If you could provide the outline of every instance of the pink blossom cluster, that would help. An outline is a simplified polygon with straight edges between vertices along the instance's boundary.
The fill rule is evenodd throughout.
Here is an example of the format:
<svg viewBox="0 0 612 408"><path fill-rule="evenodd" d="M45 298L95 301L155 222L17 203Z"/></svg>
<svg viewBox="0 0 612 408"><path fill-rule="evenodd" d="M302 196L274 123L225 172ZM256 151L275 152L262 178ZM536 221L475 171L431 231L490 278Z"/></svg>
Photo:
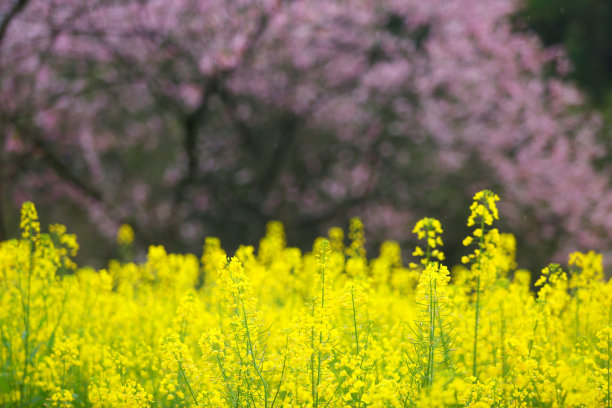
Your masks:
<svg viewBox="0 0 612 408"><path fill-rule="evenodd" d="M3 166L16 201L41 190L48 199L67 198L87 209L96 225L109 236L124 220L161 233L171 228L190 240L208 233L206 221L234 206L242 209L241 219L296 218L295 227L337 220L355 208L367 215L366 225L398 238L405 237L421 200L437 182L465 197L484 186L497 186L505 204L502 208L515 230L531 234L533 239L557 239L559 255L578 248L604 249L610 242L608 231L612 230L612 193L606 171L593 166L603 151L597 139L601 126L598 116L581 108L582 97L573 85L546 73L551 64L563 73L570 68L561 49L545 49L534 35L514 30L510 18L522 4L515 0L476 1L472 0L234 0L90 0L30 0L8 20L18 0L5 0L0 18L8 27L0 39L0 124L6 156ZM445 186L448 175L468 173L474 159L486 170L477 178L466 176L463 185Z"/></svg>

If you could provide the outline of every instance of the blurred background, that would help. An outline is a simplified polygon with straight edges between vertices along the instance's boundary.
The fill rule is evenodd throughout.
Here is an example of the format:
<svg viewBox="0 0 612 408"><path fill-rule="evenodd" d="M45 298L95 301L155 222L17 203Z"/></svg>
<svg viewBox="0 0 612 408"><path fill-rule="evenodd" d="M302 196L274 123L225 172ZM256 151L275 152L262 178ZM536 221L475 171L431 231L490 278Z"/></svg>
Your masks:
<svg viewBox="0 0 612 408"><path fill-rule="evenodd" d="M500 229L517 235L519 265L536 271L552 260L564 262L569 251L595 249L611 259L612 239L612 135L612 2L605 0L358 0L0 0L0 239L17 236L20 203L34 200L44 224L60 222L79 235L81 263L102 266L117 253L115 238L119 224L128 223L135 229L137 255L142 256L149 244L162 244L172 251L200 253L205 236L217 236L230 252L240 244L256 244L270 219L285 223L288 243L308 250L314 238L336 225L346 228L351 215L364 219L368 249L374 255L383 239L397 239L408 254L413 241L411 231L416 220L427 215L442 220L450 264L460 259L470 197L481 188L492 189L502 197Z"/></svg>

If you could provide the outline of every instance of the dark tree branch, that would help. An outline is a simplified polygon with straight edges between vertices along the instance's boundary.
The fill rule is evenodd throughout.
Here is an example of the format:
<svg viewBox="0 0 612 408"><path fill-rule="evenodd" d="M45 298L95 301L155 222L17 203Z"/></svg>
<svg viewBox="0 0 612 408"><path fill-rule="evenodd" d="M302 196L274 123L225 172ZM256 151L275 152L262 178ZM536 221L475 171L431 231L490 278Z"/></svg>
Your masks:
<svg viewBox="0 0 612 408"><path fill-rule="evenodd" d="M255 203L235 193L236 187L228 180L217 177L216 174L211 172L198 179L198 184L206 187L207 192L216 198L221 207L227 210L240 209L261 221L265 221L268 220L268 215L263 212L259 203ZM201 218L205 215L200 213L199 215Z"/></svg>
<svg viewBox="0 0 612 408"><path fill-rule="evenodd" d="M3 40L5 39L8 28L10 24L19 13L23 11L27 4L28 4L29 0L17 0L6 16L1 20L0 25L0 49L2 46Z"/></svg>
<svg viewBox="0 0 612 408"><path fill-rule="evenodd" d="M354 206L362 204L374 196L369 191L361 195L347 198L343 201L335 204L331 206L326 210L317 214L300 218L297 224L298 228L305 228L314 226L331 220L336 217L344 214Z"/></svg>
<svg viewBox="0 0 612 408"><path fill-rule="evenodd" d="M107 215L116 222L121 223L127 222L131 225L139 239L147 244L152 242L149 232L149 228L142 228L133 217L128 217L129 219L119 217L116 210L106 202L101 191L81 177L55 153L51 147L41 136L34 134L32 129L27 129L15 121L15 125L24 139L28 139L32 145L33 151L42 154L42 159L47 165L58 177L77 189L83 196L83 197L99 204ZM25 159L24 168L31 159L30 155L25 155L20 158Z"/></svg>
<svg viewBox="0 0 612 408"><path fill-rule="evenodd" d="M208 80L203 89L203 94L197 107L185 117L184 121L185 135L183 146L188 160L188 169L182 184L188 184L195 178L198 165L198 158L196 149L198 132L203 119L208 109L210 98L216 89L217 85L217 80L213 78Z"/></svg>
<svg viewBox="0 0 612 408"><path fill-rule="evenodd" d="M363 204L373 198L380 199L381 195L380 184L372 175L358 191L338 202L330 204L327 209L316 214L308 215L300 217L297 224L298 228L306 228L318 225L329 221L339 216L344 215L355 206ZM375 172L377 167L381 166L384 163L378 149L383 140L382 134L378 134L364 153L362 163L369 167L371 173ZM365 129L366 134L372 129Z"/></svg>
<svg viewBox="0 0 612 408"><path fill-rule="evenodd" d="M223 81L238 67L237 63L235 66L219 71L207 79L203 90L203 94L199 104L193 111L186 115L183 121L185 133L183 144L183 149L187 157L187 172L177 185L175 196L175 203L179 203L184 197L186 188L197 181L198 164L197 139L203 118L208 108L211 96L216 93L219 97L242 138L251 148L256 150L257 146L248 127L238 119L235 113L235 100L229 91L222 86ZM265 30L269 19L268 14L261 14L253 33L250 37L241 58L242 63L252 57L256 43Z"/></svg>
<svg viewBox="0 0 612 408"><path fill-rule="evenodd" d="M0 240L4 241L7 237L7 233L4 218L4 195L8 190L6 187L6 181L7 179L6 172L8 168L6 161L7 152L0 151ZM5 146L7 134L2 134L0 137L0 146Z"/></svg>
<svg viewBox="0 0 612 408"><path fill-rule="evenodd" d="M237 110L237 102L235 96L225 87L219 84L217 93L233 126L234 126L246 148L248 148L255 156L259 156L261 153L261 149L248 125L238 117L236 110Z"/></svg>
<svg viewBox="0 0 612 408"><path fill-rule="evenodd" d="M263 12L260 17L253 33L249 38L245 48L245 50L241 60L243 63L251 58L254 54L255 45L267 27L269 20L269 16Z"/></svg>
<svg viewBox="0 0 612 408"><path fill-rule="evenodd" d="M284 167L288 161L298 136L297 130L304 118L290 113L288 117L282 122L279 136L275 147L270 158L267 160L267 164L264 168L259 177L259 185L263 197L266 197L272 189Z"/></svg>
<svg viewBox="0 0 612 408"><path fill-rule="evenodd" d="M85 196L101 203L103 202L103 194L93 186L77 175L69 166L65 164L44 139L38 135L33 133L33 129L27 129L22 125L15 121L15 126L23 137L29 139L33 146L42 154L42 158L53 171L62 179L67 181L72 185L85 194Z"/></svg>
<svg viewBox="0 0 612 408"><path fill-rule="evenodd" d="M183 144L183 150L187 158L187 170L181 179L177 184L175 192L175 204L179 203L184 199L185 191L190 185L196 183L198 174L199 160L197 149L197 142L198 134L205 116L208 109L211 97L218 91L219 81L217 78L213 77L208 79L202 90L203 93L197 107L186 115L183 120L184 135Z"/></svg>
<svg viewBox="0 0 612 408"><path fill-rule="evenodd" d="M79 177L60 159L42 139L35 137L31 137L32 141L36 147L43 153L43 158L54 171L61 178L67 181L81 191L87 196L94 199L95 201L102 202L102 194L95 187Z"/></svg>

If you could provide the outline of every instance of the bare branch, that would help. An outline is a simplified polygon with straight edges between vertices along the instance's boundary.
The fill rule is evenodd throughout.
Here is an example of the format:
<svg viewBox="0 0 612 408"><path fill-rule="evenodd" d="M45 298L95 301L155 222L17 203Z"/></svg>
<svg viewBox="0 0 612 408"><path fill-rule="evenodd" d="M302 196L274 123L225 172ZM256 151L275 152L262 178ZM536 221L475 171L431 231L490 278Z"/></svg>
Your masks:
<svg viewBox="0 0 612 408"><path fill-rule="evenodd" d="M237 102L235 96L225 87L219 84L217 91L219 97L232 124L238 132L238 134L245 146L250 151L257 155L261 154L261 149L257 142L248 125L238 117L237 110Z"/></svg>
<svg viewBox="0 0 612 408"><path fill-rule="evenodd" d="M8 30L9 25L18 14L23 11L27 4L28 4L29 0L17 0L6 16L1 20L0 25L0 49L2 46L2 44Z"/></svg>
<svg viewBox="0 0 612 408"><path fill-rule="evenodd" d="M267 160L267 164L260 174L259 183L263 197L266 197L273 187L285 165L288 161L298 138L298 127L304 120L304 116L298 116L293 113L281 123L280 133L276 145L271 157Z"/></svg>
<svg viewBox="0 0 612 408"><path fill-rule="evenodd" d="M369 191L361 195L353 197L349 197L342 201L331 206L326 210L314 215L302 217L297 224L299 229L300 228L315 226L333 219L336 217L344 214L354 206L362 204L374 196Z"/></svg>
<svg viewBox="0 0 612 408"><path fill-rule="evenodd" d="M56 174L76 187L87 196L94 199L95 201L102 202L102 194L92 185L82 179L56 155L47 143L41 138L31 135L30 138L36 148L42 152L43 158Z"/></svg>

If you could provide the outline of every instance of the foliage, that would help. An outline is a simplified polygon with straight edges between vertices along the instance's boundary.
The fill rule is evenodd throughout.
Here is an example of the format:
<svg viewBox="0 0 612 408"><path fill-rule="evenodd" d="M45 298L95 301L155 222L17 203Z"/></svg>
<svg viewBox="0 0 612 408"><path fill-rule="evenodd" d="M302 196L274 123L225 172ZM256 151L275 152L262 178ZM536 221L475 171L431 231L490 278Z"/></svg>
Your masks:
<svg viewBox="0 0 612 408"><path fill-rule="evenodd" d="M515 268L514 238L491 227L497 216L497 196L486 190L475 195L468 224L475 227L465 244L475 246L464 265L453 268L452 274L441 262L441 223L431 218L419 221L414 231L429 244L427 251L416 251L421 259L404 266L397 243L385 242L377 258L365 258L363 224L357 219L351 220L351 242L345 246L342 230L333 228L328 239L317 238L310 253L286 246L282 223L272 222L258 249L242 245L229 260L216 238L206 238L202 257L167 253L162 246L151 246L145 263L111 261L106 269L79 268L68 273L62 272L77 248L74 236L55 226L50 233L42 233L34 204L24 203L21 219L22 237L0 243L0 405L7 407L290 407L400 407L557 407L610 406L610 359L612 323L612 282L603 280L602 257L594 252L571 254L567 270L556 264L548 265L536 283L537 294L530 292L530 273ZM130 228L122 227L117 244L131 246Z"/></svg>
<svg viewBox="0 0 612 408"><path fill-rule="evenodd" d="M519 15L522 23L535 31L547 46L557 46L562 45L572 63L572 69L569 75L574 80L584 89L594 103L599 106L609 106L612 102L612 50L609 39L612 35L612 28L609 23L612 19L612 4L604 0L577 1L573 0L526 0L524 9Z"/></svg>

